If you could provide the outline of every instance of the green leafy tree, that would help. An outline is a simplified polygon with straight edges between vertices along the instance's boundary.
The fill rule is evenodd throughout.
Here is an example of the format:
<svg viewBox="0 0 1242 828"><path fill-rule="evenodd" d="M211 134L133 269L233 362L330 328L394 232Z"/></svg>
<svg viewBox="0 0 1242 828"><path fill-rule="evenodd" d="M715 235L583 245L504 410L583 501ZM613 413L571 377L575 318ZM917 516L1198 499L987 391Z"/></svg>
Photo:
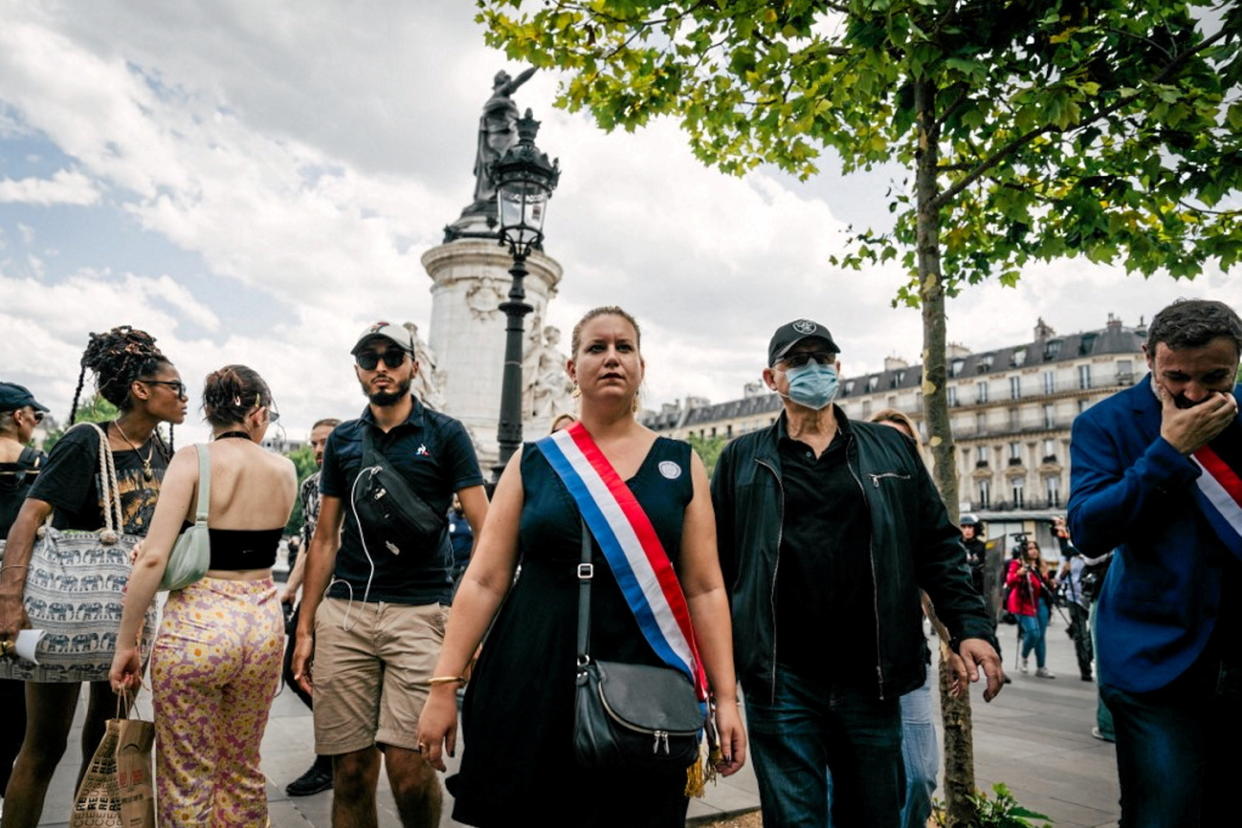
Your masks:
<svg viewBox="0 0 1242 828"><path fill-rule="evenodd" d="M816 174L823 151L834 150L845 174L896 161L910 174L889 190L893 226L857 232L836 263L855 268L897 261L910 276L895 301L921 307L923 319L923 393L936 481L954 518L958 501L956 465L946 397L945 301L965 286L994 277L1011 286L1027 264L1069 256L1122 265L1130 272L1192 278L1210 261L1228 269L1242 252L1236 196L1242 176L1242 105L1238 98L1242 4L1194 0L590 0L550 0L528 10L519 0L477 0L488 41L516 59L566 71L557 104L570 110L588 110L602 129L634 129L661 115L678 118L698 159L736 175L767 163L806 178ZM974 814L969 705L946 700L946 789L949 824L969 824Z"/></svg>
<svg viewBox="0 0 1242 828"><path fill-rule="evenodd" d="M96 393L90 400L79 404L75 417L75 423L86 422L99 423L108 422L116 419L120 413L117 407ZM48 433L42 444L42 450L48 452L64 434L66 428L59 428Z"/></svg>
<svg viewBox="0 0 1242 828"><path fill-rule="evenodd" d="M723 436L701 437L690 435L688 441L693 449L700 457L704 463L709 479L714 472L719 457L729 440Z"/></svg>
<svg viewBox="0 0 1242 828"><path fill-rule="evenodd" d="M308 445L284 453L295 465L299 487L304 480L318 470L313 448ZM300 495L295 501L294 506L285 530L286 534L293 535L301 531L304 520L302 505Z"/></svg>

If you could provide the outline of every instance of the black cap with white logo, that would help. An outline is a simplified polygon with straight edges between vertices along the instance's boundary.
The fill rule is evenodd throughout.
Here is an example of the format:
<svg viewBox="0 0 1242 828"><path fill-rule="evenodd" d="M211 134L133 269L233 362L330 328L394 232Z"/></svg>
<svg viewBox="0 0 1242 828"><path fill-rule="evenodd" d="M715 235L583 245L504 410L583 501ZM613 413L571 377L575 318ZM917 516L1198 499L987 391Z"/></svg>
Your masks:
<svg viewBox="0 0 1242 828"><path fill-rule="evenodd" d="M768 362L770 368L787 354L789 350L804 339L812 338L822 340L830 351L835 354L840 351L826 327L807 319L799 319L783 325L777 329L770 340Z"/></svg>

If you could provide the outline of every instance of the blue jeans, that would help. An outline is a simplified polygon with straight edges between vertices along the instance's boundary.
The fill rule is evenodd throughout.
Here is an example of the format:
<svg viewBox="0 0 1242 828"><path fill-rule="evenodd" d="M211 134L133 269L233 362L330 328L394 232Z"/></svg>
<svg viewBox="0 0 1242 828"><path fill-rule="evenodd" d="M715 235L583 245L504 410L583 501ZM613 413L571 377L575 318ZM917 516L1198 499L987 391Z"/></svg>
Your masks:
<svg viewBox="0 0 1242 828"><path fill-rule="evenodd" d="M1236 824L1237 814L1235 786L1242 775L1242 715L1239 711L1239 699L1217 695L1218 662L1202 659L1166 688L1146 693L1131 693L1106 685L1100 687L1100 694L1112 714L1121 794L1121 828L1190 828Z"/></svg>
<svg viewBox="0 0 1242 828"><path fill-rule="evenodd" d="M747 694L746 703L751 748L759 787L764 825L783 827L803 826L822 828L830 823L840 828L898 828L904 788L901 739L901 714L898 699L877 700L873 691L847 688L798 676L778 666L774 702L769 704L756 700L756 694Z"/></svg>
<svg viewBox="0 0 1242 828"><path fill-rule="evenodd" d="M1037 667L1044 668L1046 660L1046 646L1045 635L1049 620L1049 610L1046 603L1041 600L1038 606L1038 616L1016 615L1022 634L1021 658L1026 659L1033 648L1035 652Z"/></svg>
<svg viewBox="0 0 1242 828"><path fill-rule="evenodd" d="M932 703L933 669L929 666L927 678L923 686L900 697L902 729L902 753L905 777L905 802L901 814L901 825L905 828L924 828L931 814L933 795L937 786L939 755Z"/></svg>

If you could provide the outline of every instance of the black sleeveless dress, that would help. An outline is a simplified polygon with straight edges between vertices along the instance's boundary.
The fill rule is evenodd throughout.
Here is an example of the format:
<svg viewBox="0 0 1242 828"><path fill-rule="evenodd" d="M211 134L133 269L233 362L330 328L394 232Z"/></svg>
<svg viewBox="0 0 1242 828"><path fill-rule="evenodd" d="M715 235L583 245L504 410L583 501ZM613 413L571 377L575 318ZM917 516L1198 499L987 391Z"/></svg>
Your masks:
<svg viewBox="0 0 1242 828"><path fill-rule="evenodd" d="M524 495L519 534L520 576L493 623L466 694L462 722L463 753L460 772L446 781L455 799L453 819L476 826L525 824L591 826L683 826L687 807L684 770L649 772L590 771L576 766L572 749L578 586L576 570L581 554L581 523L576 503L536 445L526 443L521 461ZM636 474L626 482L650 519L675 568L678 564L684 512L693 495L689 444L658 437ZM595 576L592 583L591 654L599 659L661 665L641 632L598 546L594 544Z"/></svg>

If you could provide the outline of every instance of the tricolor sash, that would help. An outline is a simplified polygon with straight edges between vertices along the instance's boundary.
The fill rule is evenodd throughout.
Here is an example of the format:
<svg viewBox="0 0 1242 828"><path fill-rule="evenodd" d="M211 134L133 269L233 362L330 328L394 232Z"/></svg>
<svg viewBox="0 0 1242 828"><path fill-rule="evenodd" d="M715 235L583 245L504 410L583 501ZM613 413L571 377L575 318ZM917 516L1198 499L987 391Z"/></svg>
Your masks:
<svg viewBox="0 0 1242 828"><path fill-rule="evenodd" d="M1236 420L1215 440L1192 453L1191 458L1200 468L1202 472L1196 481L1196 500L1212 528L1235 557L1242 559L1242 425Z"/></svg>
<svg viewBox="0 0 1242 828"><path fill-rule="evenodd" d="M671 563L646 513L581 422L538 440L538 446L575 501L585 523L596 540L646 640L663 663L684 673L693 683L700 702L707 699L707 680L699 657L687 603Z"/></svg>

